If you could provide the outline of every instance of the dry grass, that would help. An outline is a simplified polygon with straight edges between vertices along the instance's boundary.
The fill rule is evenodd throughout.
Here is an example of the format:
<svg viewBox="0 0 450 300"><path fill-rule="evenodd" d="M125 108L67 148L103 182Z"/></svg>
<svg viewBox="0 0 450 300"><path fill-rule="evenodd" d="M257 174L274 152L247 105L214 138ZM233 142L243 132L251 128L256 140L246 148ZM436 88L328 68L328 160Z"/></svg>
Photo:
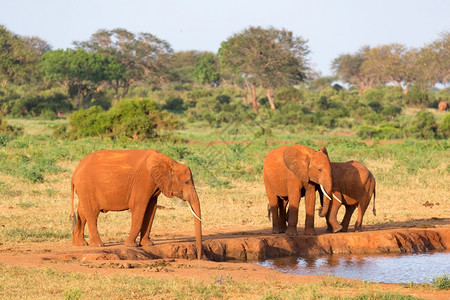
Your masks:
<svg viewBox="0 0 450 300"><path fill-rule="evenodd" d="M75 168L77 161L61 163L69 171L53 175L48 175L44 183L33 183L0 173L0 225L1 243L11 245L22 242L64 239L69 243L71 238L70 207L70 184L71 170ZM400 226L425 225L431 222L433 218L447 218L450 214L449 185L450 175L441 167L430 170L423 170L413 175L408 174L405 168L400 167L394 171L393 163L386 161L367 161L366 164L378 179L376 203L377 216L372 215L372 203L369 207L364 219L364 224L382 226ZM227 228L243 231L257 229L270 229L271 223L267 217L267 200L262 182L232 181L228 188L212 188L199 180L197 188L201 203L204 232L223 231ZM174 238L178 234L188 234L193 227L192 217L185 202L175 198L169 199L161 195L158 203L160 207L157 211L153 228L153 236L157 238L164 234ZM130 226L130 212L109 212L99 216L99 231L104 241L122 241L127 237ZM304 208L302 204L299 219L299 230L302 230L304 219ZM325 226L325 220L316 216L316 227ZM345 209L341 208L339 215L342 217ZM392 178L384 179L385 174L390 174ZM355 210L352 223L357 218Z"/></svg>

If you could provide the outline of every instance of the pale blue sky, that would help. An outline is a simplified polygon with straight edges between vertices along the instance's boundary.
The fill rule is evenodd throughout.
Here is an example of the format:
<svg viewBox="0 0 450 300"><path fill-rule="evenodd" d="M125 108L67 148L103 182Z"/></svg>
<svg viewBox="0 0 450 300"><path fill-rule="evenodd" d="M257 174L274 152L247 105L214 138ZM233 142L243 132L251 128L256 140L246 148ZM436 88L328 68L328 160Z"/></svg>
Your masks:
<svg viewBox="0 0 450 300"><path fill-rule="evenodd" d="M364 45L374 46L396 42L402 43L410 47L420 47L439 38L439 33L450 30L450 0L319 0L315 1L293 0L248 0L200 0L184 1L167 0L161 1L127 0L1 0L0 11L0 23L16 34L27 36L37 36L45 40L56 49L73 47L72 42L86 40L99 29L110 29L121 27L133 32L149 32L169 42L175 51L184 50L203 50L217 52L221 42L249 26L256 26L284 28L308 40L308 45L311 51L310 59L313 67L324 75L331 75L330 66L332 60L341 54L354 52Z"/></svg>

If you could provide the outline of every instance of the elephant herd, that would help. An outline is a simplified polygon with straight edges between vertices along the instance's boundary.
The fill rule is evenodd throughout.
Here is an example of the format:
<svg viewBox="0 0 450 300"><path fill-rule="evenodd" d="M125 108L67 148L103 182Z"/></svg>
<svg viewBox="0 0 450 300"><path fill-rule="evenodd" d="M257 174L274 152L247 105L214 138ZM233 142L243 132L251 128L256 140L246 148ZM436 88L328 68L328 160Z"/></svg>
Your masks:
<svg viewBox="0 0 450 300"><path fill-rule="evenodd" d="M103 246L97 227L97 219L100 212L130 210L132 219L130 233L125 242L127 246L146 246L154 244L149 237L156 210L158 197L162 192L167 198L177 197L186 201L194 217L197 257L201 259L202 247L202 236L200 203L195 187L190 168L155 150L104 150L95 152L85 157L77 166L72 176L71 187L72 216L74 223L73 244L78 246L89 245L84 238L84 227L88 225L90 246ZM276 234L283 233L293 236L297 235L298 211L301 197L305 197L305 209L306 213L304 234L311 235L316 234L314 227L314 217L316 190L319 194L321 205L319 215L326 218L329 232L347 231L352 214L358 206L358 216L355 226L355 231L361 230L363 216L373 195L374 199L373 211L375 215L375 179L369 170L362 164L356 161L341 163L330 162L326 148L322 147L317 151L304 145L280 146L269 152L264 160L263 167L263 178L273 223L272 232ZM341 224L337 221L338 210L342 204L347 208ZM78 204L76 214L74 207L74 192L78 197ZM139 234L141 240L135 242Z"/></svg>

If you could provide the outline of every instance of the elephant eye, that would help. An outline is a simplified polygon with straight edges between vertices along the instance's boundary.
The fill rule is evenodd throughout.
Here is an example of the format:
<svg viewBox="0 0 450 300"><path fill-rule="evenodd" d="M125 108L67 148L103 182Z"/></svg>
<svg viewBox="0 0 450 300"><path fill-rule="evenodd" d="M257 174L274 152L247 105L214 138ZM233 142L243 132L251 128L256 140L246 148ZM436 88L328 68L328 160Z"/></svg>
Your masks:
<svg viewBox="0 0 450 300"><path fill-rule="evenodd" d="M185 184L189 184L189 180L188 180L183 183Z"/></svg>

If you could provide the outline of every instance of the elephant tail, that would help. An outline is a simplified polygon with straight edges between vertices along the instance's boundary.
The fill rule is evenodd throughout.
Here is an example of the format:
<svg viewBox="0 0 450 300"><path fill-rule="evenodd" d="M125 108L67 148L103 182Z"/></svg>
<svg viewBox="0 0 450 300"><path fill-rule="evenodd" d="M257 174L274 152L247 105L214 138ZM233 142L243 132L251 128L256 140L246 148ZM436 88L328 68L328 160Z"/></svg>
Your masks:
<svg viewBox="0 0 450 300"><path fill-rule="evenodd" d="M70 219L72 222L72 230L73 232L76 224L76 220L77 218L74 211L74 185L72 181L71 184L71 204L72 208L71 212Z"/></svg>
<svg viewBox="0 0 450 300"><path fill-rule="evenodd" d="M267 207L268 216L269 222L271 219L271 209L269 203Z"/></svg>

